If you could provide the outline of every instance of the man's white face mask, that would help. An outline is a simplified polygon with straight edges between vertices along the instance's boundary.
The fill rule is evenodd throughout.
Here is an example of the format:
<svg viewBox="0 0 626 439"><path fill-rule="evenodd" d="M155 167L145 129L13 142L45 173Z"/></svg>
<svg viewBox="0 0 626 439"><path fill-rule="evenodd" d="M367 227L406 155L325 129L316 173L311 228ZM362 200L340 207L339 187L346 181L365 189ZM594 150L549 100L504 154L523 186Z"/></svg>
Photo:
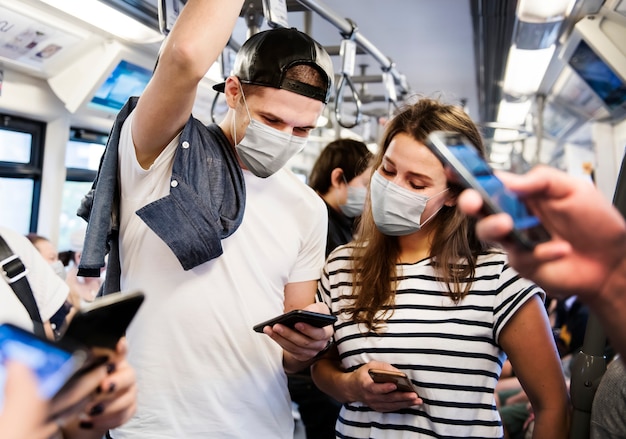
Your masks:
<svg viewBox="0 0 626 439"><path fill-rule="evenodd" d="M306 145L308 138L285 133L262 123L252 118L241 88L244 104L250 120L243 139L235 146L241 160L252 173L258 177L265 178L270 176L282 168L290 159L301 151ZM236 115L233 119L233 136L236 143Z"/></svg>

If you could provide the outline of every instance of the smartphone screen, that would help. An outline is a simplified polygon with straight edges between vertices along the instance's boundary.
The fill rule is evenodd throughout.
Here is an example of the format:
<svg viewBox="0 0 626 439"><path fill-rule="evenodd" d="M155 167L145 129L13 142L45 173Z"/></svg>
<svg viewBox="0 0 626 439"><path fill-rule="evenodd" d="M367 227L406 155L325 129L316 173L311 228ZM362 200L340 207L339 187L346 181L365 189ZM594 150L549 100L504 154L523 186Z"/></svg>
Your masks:
<svg viewBox="0 0 626 439"><path fill-rule="evenodd" d="M497 178L489 164L481 157L476 148L470 141L457 133L439 132L433 132L429 137L427 144L443 163L448 168L452 170L458 183L466 187L475 189L483 195L485 213L490 214L504 212L512 217L514 224L512 238L525 247L531 248L538 243L551 239L548 233L544 228L537 217L531 214L524 204L515 193L507 189L501 180Z"/></svg>
<svg viewBox="0 0 626 439"><path fill-rule="evenodd" d="M40 394L43 399L49 399L59 391L74 372L83 362L86 357L84 352L73 352L56 345L52 342L44 340L25 330L9 324L2 324L0 328L0 408L3 404L6 370L4 366L8 360L17 361L29 367L34 373L37 379Z"/></svg>

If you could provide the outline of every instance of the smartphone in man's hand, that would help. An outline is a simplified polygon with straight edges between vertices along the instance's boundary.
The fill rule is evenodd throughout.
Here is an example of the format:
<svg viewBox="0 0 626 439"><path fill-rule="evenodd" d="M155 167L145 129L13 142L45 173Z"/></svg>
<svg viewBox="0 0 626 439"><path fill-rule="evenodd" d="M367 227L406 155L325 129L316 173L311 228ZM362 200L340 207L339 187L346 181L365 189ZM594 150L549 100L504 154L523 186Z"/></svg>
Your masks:
<svg viewBox="0 0 626 439"><path fill-rule="evenodd" d="M301 322L309 324L316 327L324 327L334 323L337 320L336 316L304 310L294 310L260 323L254 326L253 330L262 334L264 326L272 326L279 323L293 329L296 323Z"/></svg>
<svg viewBox="0 0 626 439"><path fill-rule="evenodd" d="M430 134L424 144L436 155L443 164L445 169L452 172L448 179L467 188L472 188L479 192L483 200L483 214L487 215L505 212L513 218L514 228L509 237L523 248L532 249L536 244L550 240L550 236L537 217L531 214L523 202L516 194L505 187L501 180L497 178L489 164L482 158L477 149L467 138L458 133L441 131L435 131Z"/></svg>

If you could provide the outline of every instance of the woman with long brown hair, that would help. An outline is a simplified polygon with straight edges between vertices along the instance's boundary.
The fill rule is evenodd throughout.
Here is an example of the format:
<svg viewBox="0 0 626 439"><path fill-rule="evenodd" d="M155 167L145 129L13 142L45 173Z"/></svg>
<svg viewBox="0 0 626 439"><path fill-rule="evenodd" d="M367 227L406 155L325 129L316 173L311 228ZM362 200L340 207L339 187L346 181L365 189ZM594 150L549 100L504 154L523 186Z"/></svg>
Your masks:
<svg viewBox="0 0 626 439"><path fill-rule="evenodd" d="M416 436L501 438L504 432L494 399L494 389L504 361L509 358L532 404L535 415L534 438L566 438L568 430L568 398L559 359L543 304L545 292L510 268L504 251L479 240L474 233L475 220L456 210L456 198L462 189L447 180L443 165L425 145L428 134L436 130L456 131L468 138L485 156L481 137L475 125L461 108L429 99L422 99L404 109L389 122L374 164L374 170L358 237L355 242L339 248L329 255L317 293L339 319L334 326L335 347L312 367L312 374L318 387L344 403L336 427L338 437L363 438L403 438ZM414 384L415 392L398 391L394 383L374 383L368 372L370 368L404 372Z"/></svg>

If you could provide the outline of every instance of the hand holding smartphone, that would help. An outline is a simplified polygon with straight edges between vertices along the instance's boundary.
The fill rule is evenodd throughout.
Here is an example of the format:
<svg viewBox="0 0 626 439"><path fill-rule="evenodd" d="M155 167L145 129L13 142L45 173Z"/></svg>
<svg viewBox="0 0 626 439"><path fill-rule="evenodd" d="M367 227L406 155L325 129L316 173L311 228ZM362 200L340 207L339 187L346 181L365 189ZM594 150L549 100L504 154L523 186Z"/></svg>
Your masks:
<svg viewBox="0 0 626 439"><path fill-rule="evenodd" d="M483 199L483 213L487 215L498 213L508 213L512 218L515 226L509 237L523 248L532 249L536 244L550 240L550 236L546 229L542 226L538 218L532 215L519 197L505 187L501 180L497 178L488 163L481 157L476 148L468 139L458 133L441 131L435 131L430 134L425 145L437 156L447 170L452 172L452 181L465 187L474 189L480 193Z"/></svg>
<svg viewBox="0 0 626 439"><path fill-rule="evenodd" d="M392 371L380 369L369 369L368 373L374 382L379 383L394 383L397 387L397 391L406 392L412 392L417 393L411 381L406 374L402 372Z"/></svg>
<svg viewBox="0 0 626 439"><path fill-rule="evenodd" d="M324 327L334 323L337 320L336 316L304 310L294 310L265 321L258 324L253 327L253 330L262 334L264 326L272 326L275 324L279 323L293 329L296 323L301 322L309 324L316 327Z"/></svg>
<svg viewBox="0 0 626 439"><path fill-rule="evenodd" d="M6 377L4 366L7 360L17 361L27 366L32 370L36 377L40 396L44 399L50 399L59 392L70 379L87 361L89 357L88 353L83 349L70 350L57 344L52 341L40 338L26 330L10 324L2 324L0 328L0 407L3 403L4 393L4 381Z"/></svg>

